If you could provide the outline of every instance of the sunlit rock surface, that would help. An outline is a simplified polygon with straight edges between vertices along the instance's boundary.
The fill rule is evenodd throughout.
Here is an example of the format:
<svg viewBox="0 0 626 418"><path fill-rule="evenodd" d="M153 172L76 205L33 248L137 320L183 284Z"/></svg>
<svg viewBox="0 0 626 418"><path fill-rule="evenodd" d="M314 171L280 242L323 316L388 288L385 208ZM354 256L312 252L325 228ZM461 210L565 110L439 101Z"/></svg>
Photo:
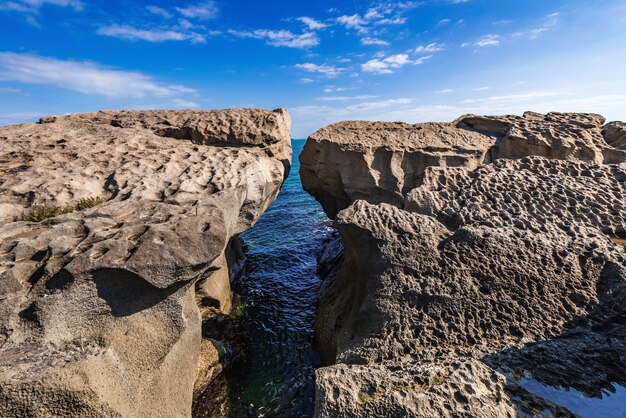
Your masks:
<svg viewBox="0 0 626 418"><path fill-rule="evenodd" d="M473 161L451 164L449 159L426 159L400 176L365 162L373 147L402 157L413 152L412 130L429 129L433 124L417 125L406 131L406 155L395 124L380 123L371 135L366 122L345 122L325 128L312 136L301 159L303 184L334 218L345 247L345 258L338 272L321 287L316 330L318 349L327 366L318 371L316 410L318 416L533 416L539 412L562 416L573 415L565 408L524 388L522 378L532 378L547 385L575 389L589 396L608 396L616 385L626 384L626 253L626 157L620 147L621 123L604 124L604 117L591 114L526 114L522 117L494 117L464 116L446 129L429 134L429 143L438 143L438 155L449 155L479 144L486 144ZM398 178L404 178L419 172L419 180L406 187L396 187ZM363 184L369 171L376 184L394 185L382 191ZM345 126L353 126L349 136L359 139L359 150L348 144ZM343 166L318 160L333 148L331 162L344 161ZM382 138L394 138L388 146ZM456 139L452 147L447 134Z"/></svg>
<svg viewBox="0 0 626 418"><path fill-rule="evenodd" d="M230 240L254 224L276 197L291 165L290 120L286 110L245 109L216 111L141 111L103 112L43 118L40 123L1 127L0 137L0 416L190 416L194 383L208 379L199 360L211 362L213 350L201 338L201 311L208 309L229 310L231 303L227 259ZM33 223L44 210L57 216Z"/></svg>

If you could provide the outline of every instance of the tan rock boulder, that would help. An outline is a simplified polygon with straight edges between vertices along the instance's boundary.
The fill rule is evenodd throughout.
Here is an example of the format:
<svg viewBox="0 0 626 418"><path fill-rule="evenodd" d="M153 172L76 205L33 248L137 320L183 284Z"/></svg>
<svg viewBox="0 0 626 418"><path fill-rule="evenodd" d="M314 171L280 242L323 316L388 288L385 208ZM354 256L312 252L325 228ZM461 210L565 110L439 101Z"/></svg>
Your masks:
<svg viewBox="0 0 626 418"><path fill-rule="evenodd" d="M417 165L405 165L400 177L395 162L416 151L410 132L421 125L403 125L405 130L389 128L395 124L347 122L324 128L310 138L301 157L303 186L320 201L339 231L346 253L340 267L322 266L331 273L320 290L315 332L318 350L326 366L316 371L317 416L373 417L382 416L536 416L537 411L556 416L572 416L570 411L524 388L523 379L532 379L550 386L575 389L595 398L615 385L626 385L626 332L624 303L626 296L626 155L621 147L622 123L604 124L604 117L592 114L527 113L523 116L487 117L468 115L441 130L428 129L427 142L440 144L437 155L456 155L457 165L444 158L421 159ZM393 149L394 157L371 164L372 149ZM482 158L468 151L483 143ZM398 178L420 178L414 182L399 182ZM468 143L451 145L450 138Z"/></svg>
<svg viewBox="0 0 626 418"><path fill-rule="evenodd" d="M103 112L41 119L43 123L0 127L0 416L95 416L182 417L191 415L192 395L201 347L201 319L198 301L209 300L228 310L230 299L225 251L231 239L251 226L275 199L290 166L290 118L284 110L247 109L218 111Z"/></svg>
<svg viewBox="0 0 626 418"><path fill-rule="evenodd" d="M617 161L605 161L605 150L612 148L604 139L602 131L605 118L596 114L574 113L549 113L545 115L533 112L526 112L522 117L512 116L483 116L469 115L463 116L456 121L457 126L473 130L498 138L491 153L493 159L504 158L515 159L533 155L554 159L585 161L597 163L612 163Z"/></svg>
<svg viewBox="0 0 626 418"><path fill-rule="evenodd" d="M372 203L385 202L401 207L404 194L421 184L426 166L437 166L463 167L473 169L481 165L495 140L482 134L458 128L452 124L438 123L415 124L355 121L348 121L331 125L316 132L308 139L300 158L301 165L300 172L304 188L318 200L331 218L355 200L362 199Z"/></svg>

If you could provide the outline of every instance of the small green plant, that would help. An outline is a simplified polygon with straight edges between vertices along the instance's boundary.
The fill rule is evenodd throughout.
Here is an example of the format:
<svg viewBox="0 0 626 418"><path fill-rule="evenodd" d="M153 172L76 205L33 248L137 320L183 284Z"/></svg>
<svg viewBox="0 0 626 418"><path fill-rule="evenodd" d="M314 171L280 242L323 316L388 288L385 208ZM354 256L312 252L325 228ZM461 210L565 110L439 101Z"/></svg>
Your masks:
<svg viewBox="0 0 626 418"><path fill-rule="evenodd" d="M223 358L228 352L228 351L225 345L221 342L211 338L210 340L213 344L217 351L220 358Z"/></svg>
<svg viewBox="0 0 626 418"><path fill-rule="evenodd" d="M236 308L234 314L235 318L240 318L246 315L247 305L245 302L241 302Z"/></svg>
<svg viewBox="0 0 626 418"><path fill-rule="evenodd" d="M64 207L58 208L46 206L37 206L32 208L28 213L23 215L22 220L30 222L40 222L44 220L72 212L72 207Z"/></svg>
<svg viewBox="0 0 626 418"><path fill-rule="evenodd" d="M87 198L81 199L77 202L76 206L76 210L82 210L94 207L100 205L105 202L99 197L90 197L92 198Z"/></svg>
<svg viewBox="0 0 626 418"><path fill-rule="evenodd" d="M80 199L76 204L59 207L53 207L45 205L32 207L29 212L23 214L21 220L29 222L39 222L65 214L90 208L100 205L105 202L99 197L93 197L89 198Z"/></svg>

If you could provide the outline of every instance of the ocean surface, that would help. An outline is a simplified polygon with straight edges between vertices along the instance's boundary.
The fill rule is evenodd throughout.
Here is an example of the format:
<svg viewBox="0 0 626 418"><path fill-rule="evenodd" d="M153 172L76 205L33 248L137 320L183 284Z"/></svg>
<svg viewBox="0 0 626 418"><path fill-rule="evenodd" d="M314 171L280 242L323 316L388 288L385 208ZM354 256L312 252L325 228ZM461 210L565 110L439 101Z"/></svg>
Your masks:
<svg viewBox="0 0 626 418"><path fill-rule="evenodd" d="M313 332L317 294L321 279L317 275L317 257L331 231L328 220L318 203L303 190L298 172L299 168L298 157L304 145L305 140L293 140L293 163L290 174L274 204L270 207L253 228L241 235L246 245L246 266L244 275L233 285L233 289L241 298L239 325L243 331L246 348L246 363L228 375L230 406L230 417L253 416L309 417L313 415L314 395L314 368L319 362L313 348Z"/></svg>

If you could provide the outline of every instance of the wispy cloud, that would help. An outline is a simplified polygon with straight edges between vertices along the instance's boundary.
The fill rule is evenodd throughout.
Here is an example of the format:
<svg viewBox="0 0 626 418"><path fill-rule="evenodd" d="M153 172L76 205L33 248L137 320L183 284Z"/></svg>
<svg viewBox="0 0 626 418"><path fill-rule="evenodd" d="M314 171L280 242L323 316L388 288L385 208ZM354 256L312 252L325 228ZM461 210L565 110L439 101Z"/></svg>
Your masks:
<svg viewBox="0 0 626 418"><path fill-rule="evenodd" d="M356 96L325 96L319 97L315 99L316 101L329 102L342 102L360 100L368 100L373 99L379 97L374 95L360 95Z"/></svg>
<svg viewBox="0 0 626 418"><path fill-rule="evenodd" d="M396 54L385 58L379 59L373 59L361 64L361 71L381 75L388 74L392 74L394 70L403 67L408 64L419 65L431 59L433 55L424 56L414 60L410 59L409 54Z"/></svg>
<svg viewBox="0 0 626 418"><path fill-rule="evenodd" d="M8 10L26 13L38 13L42 6L49 5L63 7L68 7L78 11L83 10L85 4L78 0L16 0L12 1L5 1L0 4L0 10Z"/></svg>
<svg viewBox="0 0 626 418"><path fill-rule="evenodd" d="M372 59L361 65L362 71L377 74L391 74L394 72L393 70L401 67L411 62L409 58L408 54L396 54L383 59Z"/></svg>
<svg viewBox="0 0 626 418"><path fill-rule="evenodd" d="M198 22L213 18L218 13L218 9L213 0L185 7L176 7L170 10L157 6L152 5L146 6L144 14L149 13L167 20L177 17L175 22L158 25L153 23L148 19L144 19L149 23L140 27L134 25L117 23L100 26L95 33L101 35L131 41L163 42L168 41L190 41L194 43L205 43L208 36L217 35L220 31L211 31Z"/></svg>
<svg viewBox="0 0 626 418"><path fill-rule="evenodd" d="M329 65L320 65L312 63L304 63L300 64L296 64L295 68L311 73L316 73L321 74L327 77L332 78L337 76L345 70L343 68L339 68L335 66Z"/></svg>
<svg viewBox="0 0 626 418"><path fill-rule="evenodd" d="M163 8L157 6L151 5L145 7L151 13L162 17L166 19L170 19L173 17L173 13L170 12Z"/></svg>
<svg viewBox="0 0 626 418"><path fill-rule="evenodd" d="M319 38L314 32L307 32L300 34L295 34L288 30L274 30L262 29L251 31L246 31L232 30L232 29L227 32L234 36L242 38L252 38L265 40L268 45L279 47L299 48L297 49L307 48L319 45Z"/></svg>
<svg viewBox="0 0 626 418"><path fill-rule="evenodd" d="M199 108L200 106L196 103L192 101L177 98L173 100L173 103L176 108L193 109Z"/></svg>
<svg viewBox="0 0 626 418"><path fill-rule="evenodd" d="M185 7L176 7L175 9L182 15L187 18L197 20L208 20L213 18L218 14L218 9L214 1L208 1Z"/></svg>
<svg viewBox="0 0 626 418"><path fill-rule="evenodd" d="M366 45L385 46L390 44L386 41L378 38L372 37L365 37L360 40L360 41L362 45Z"/></svg>
<svg viewBox="0 0 626 418"><path fill-rule="evenodd" d="M543 33L553 28L558 25L560 13L553 13L546 16L539 26L530 30L529 37L531 39L535 39L539 37Z"/></svg>
<svg viewBox="0 0 626 418"><path fill-rule="evenodd" d="M398 99L389 99L380 101L366 102L357 104L346 108L349 112L361 112L374 110L386 108L399 105L404 105L412 103L412 99L406 98L400 98Z"/></svg>
<svg viewBox="0 0 626 418"><path fill-rule="evenodd" d="M493 103L491 104L500 103L523 102L535 101L533 100L558 96L563 94L562 92L554 91L533 91L531 92L517 93L513 94L494 96L478 99L467 99L461 102L464 104L487 103Z"/></svg>
<svg viewBox="0 0 626 418"><path fill-rule="evenodd" d="M498 34L488 34L473 42L467 42L460 45L463 47L473 46L481 48L484 47L497 46L500 44L502 36Z"/></svg>
<svg viewBox="0 0 626 418"><path fill-rule="evenodd" d="M418 6L419 2L407 1L406 2L384 3L370 8L362 15L357 13L350 15L341 15L336 18L337 23L346 27L345 29L356 30L360 33L366 33L378 26L391 25L400 25L405 24L407 20L404 16L404 13Z"/></svg>
<svg viewBox="0 0 626 418"><path fill-rule="evenodd" d="M126 25L113 24L108 26L101 27L97 30L97 34L127 40L141 40L150 42L181 41L189 40L193 43L202 43L206 42L206 35L190 31L185 31L178 27L174 27L167 29L153 28L155 29L141 29Z"/></svg>
<svg viewBox="0 0 626 418"><path fill-rule="evenodd" d="M427 45L421 45L416 48L414 52L419 54L420 53L432 53L439 52L444 50L445 45L436 43L431 43Z"/></svg>
<svg viewBox="0 0 626 418"><path fill-rule="evenodd" d="M297 18L297 20L303 23L307 26L309 30L320 30L328 27L329 25L321 22L313 18L304 16L302 17Z"/></svg>
<svg viewBox="0 0 626 418"><path fill-rule="evenodd" d="M0 55L0 80L31 84L45 84L89 94L101 95L112 98L127 97L141 98L147 95L162 96L170 96L183 93L191 93L195 91L179 85L168 85L159 83L143 73L118 70L107 67L88 61L78 61L66 60L29 54L22 54L3 51Z"/></svg>

